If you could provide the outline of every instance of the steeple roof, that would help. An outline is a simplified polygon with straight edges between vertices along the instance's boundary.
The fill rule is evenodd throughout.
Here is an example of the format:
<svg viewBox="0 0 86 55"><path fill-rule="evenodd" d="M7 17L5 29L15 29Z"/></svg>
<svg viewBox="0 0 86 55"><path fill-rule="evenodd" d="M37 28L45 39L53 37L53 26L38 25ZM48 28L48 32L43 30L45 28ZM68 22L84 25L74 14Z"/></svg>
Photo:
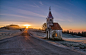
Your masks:
<svg viewBox="0 0 86 55"><path fill-rule="evenodd" d="M51 11L51 8L49 6L49 11L48 18L53 18Z"/></svg>

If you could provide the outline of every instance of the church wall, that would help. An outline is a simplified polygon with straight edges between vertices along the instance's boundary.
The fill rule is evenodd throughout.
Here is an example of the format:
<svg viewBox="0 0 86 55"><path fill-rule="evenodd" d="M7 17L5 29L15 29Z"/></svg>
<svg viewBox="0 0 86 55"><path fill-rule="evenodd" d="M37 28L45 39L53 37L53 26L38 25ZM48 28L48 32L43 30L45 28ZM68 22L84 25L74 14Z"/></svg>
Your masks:
<svg viewBox="0 0 86 55"><path fill-rule="evenodd" d="M51 34L50 38L52 38L53 32L56 31L57 35L58 36L54 38L62 38L62 30L51 30L51 32L50 36Z"/></svg>

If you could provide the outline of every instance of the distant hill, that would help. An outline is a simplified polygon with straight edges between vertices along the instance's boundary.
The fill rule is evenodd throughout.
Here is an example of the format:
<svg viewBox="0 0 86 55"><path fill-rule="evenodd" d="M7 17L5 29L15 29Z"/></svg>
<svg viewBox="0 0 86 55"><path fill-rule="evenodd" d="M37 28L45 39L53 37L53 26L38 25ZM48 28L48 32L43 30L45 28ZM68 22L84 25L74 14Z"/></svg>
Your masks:
<svg viewBox="0 0 86 55"><path fill-rule="evenodd" d="M21 28L17 25L13 24L9 25L8 25L0 28L1 29L7 29L12 30L19 29Z"/></svg>

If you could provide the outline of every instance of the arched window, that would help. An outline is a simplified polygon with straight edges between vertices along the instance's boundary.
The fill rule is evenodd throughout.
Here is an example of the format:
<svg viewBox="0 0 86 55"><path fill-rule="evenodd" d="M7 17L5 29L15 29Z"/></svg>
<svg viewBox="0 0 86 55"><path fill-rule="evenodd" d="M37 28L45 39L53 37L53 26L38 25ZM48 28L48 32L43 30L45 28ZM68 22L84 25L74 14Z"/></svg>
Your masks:
<svg viewBox="0 0 86 55"><path fill-rule="evenodd" d="M57 37L57 33L55 33L55 37Z"/></svg>
<svg viewBox="0 0 86 55"><path fill-rule="evenodd" d="M49 20L52 21L52 19Z"/></svg>

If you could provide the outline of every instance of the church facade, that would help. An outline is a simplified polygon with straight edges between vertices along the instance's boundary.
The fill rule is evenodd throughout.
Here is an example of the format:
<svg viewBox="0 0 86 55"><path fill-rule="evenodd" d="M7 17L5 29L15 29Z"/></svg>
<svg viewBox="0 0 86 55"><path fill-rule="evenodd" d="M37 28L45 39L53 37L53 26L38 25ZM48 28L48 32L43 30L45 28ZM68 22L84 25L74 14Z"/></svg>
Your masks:
<svg viewBox="0 0 86 55"><path fill-rule="evenodd" d="M62 29L58 23L54 23L53 20L54 19L51 12L51 8L49 8L49 13L47 18L46 19L46 23L47 27L46 34L48 35L46 35L48 39L51 38L55 38L62 39Z"/></svg>

